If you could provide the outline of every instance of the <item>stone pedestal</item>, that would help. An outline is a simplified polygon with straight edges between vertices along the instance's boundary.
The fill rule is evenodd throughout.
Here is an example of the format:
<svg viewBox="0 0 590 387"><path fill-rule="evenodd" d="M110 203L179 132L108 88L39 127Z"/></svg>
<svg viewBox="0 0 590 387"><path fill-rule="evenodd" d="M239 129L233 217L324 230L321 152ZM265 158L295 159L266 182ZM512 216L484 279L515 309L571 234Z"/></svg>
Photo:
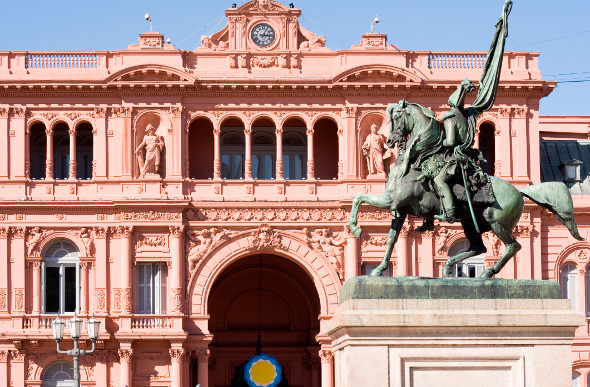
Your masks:
<svg viewBox="0 0 590 387"><path fill-rule="evenodd" d="M414 387L448 386L459 387L511 387L571 386L571 347L575 330L586 321L583 315L570 309L568 300L562 300L559 284L549 281L482 279L441 279L410 277L356 277L346 282L340 293L340 304L334 317L329 322L328 333L332 340L335 353L335 385L339 387L385 386Z"/></svg>

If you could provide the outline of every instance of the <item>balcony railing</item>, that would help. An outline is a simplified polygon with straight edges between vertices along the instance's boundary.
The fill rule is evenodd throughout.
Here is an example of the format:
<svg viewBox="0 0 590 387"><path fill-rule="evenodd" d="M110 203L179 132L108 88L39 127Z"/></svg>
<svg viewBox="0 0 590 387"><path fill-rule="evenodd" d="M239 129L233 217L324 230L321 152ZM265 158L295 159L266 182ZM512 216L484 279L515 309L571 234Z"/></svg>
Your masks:
<svg viewBox="0 0 590 387"><path fill-rule="evenodd" d="M40 69L77 69L98 68L98 55L94 54L48 53L46 54L27 54L25 57L25 68Z"/></svg>
<svg viewBox="0 0 590 387"><path fill-rule="evenodd" d="M139 316L135 315L131 321L131 327L133 330L144 329L168 329L173 327L173 319L168 317L155 315L149 315Z"/></svg>
<svg viewBox="0 0 590 387"><path fill-rule="evenodd" d="M483 68L485 62L486 56L485 54L428 54L428 68L450 69Z"/></svg>

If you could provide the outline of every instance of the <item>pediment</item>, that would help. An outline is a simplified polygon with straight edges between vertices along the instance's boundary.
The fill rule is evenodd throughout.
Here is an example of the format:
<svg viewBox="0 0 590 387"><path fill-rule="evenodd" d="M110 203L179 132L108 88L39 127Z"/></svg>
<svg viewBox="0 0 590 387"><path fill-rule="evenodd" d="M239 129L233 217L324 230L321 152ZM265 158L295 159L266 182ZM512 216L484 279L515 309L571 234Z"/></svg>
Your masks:
<svg viewBox="0 0 590 387"><path fill-rule="evenodd" d="M372 83L376 82L385 83L414 82L421 82L422 78L403 69L389 66L363 66L365 67L354 68L340 74L334 78L334 83Z"/></svg>
<svg viewBox="0 0 590 387"><path fill-rule="evenodd" d="M145 65L147 66L138 66L124 69L109 77L106 81L108 83L172 83L194 83L194 77L187 73L180 70L163 66Z"/></svg>
<svg viewBox="0 0 590 387"><path fill-rule="evenodd" d="M290 8L288 8L282 4L275 1L269 0L254 0L249 2L248 2L238 8L239 11L256 12L267 12L269 11L288 12Z"/></svg>

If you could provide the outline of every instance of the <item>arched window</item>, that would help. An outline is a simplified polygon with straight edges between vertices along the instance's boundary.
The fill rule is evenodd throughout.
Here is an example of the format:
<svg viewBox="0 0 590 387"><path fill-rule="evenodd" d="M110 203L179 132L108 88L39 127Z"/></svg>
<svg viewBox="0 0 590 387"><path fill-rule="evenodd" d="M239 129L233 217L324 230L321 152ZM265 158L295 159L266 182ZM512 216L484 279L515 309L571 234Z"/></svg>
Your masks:
<svg viewBox="0 0 590 387"><path fill-rule="evenodd" d="M307 143L305 123L297 119L290 119L284 124L283 129L282 145L283 149L283 175L286 180L300 180L306 178L307 152Z"/></svg>
<svg viewBox="0 0 590 387"><path fill-rule="evenodd" d="M58 240L47 247L43 253L43 279L44 313L51 314L57 314L78 313L79 309L79 253L77 248L72 242L65 240Z"/></svg>
<svg viewBox="0 0 590 387"><path fill-rule="evenodd" d="M236 119L229 119L222 124L221 129L220 149L221 155L221 177L224 179L243 179L244 175L245 167L244 163L245 147L244 126L242 122Z"/></svg>
<svg viewBox="0 0 590 387"><path fill-rule="evenodd" d="M189 178L193 179L210 179L214 177L214 127L212 122L204 118L200 118L192 122L189 127L188 143Z"/></svg>
<svg viewBox="0 0 590 387"><path fill-rule="evenodd" d="M92 126L88 123L85 122L78 125L76 132L76 152L77 174L77 180L88 180L92 179L93 151L93 137Z"/></svg>
<svg viewBox="0 0 590 387"><path fill-rule="evenodd" d="M493 125L489 123L483 123L479 129L479 148L482 153L482 155L487 161L481 165L483 171L489 175L494 175L495 153L495 137L494 135L495 129Z"/></svg>
<svg viewBox="0 0 590 387"><path fill-rule="evenodd" d="M333 121L329 119L320 119L314 126L314 138L313 142L314 150L314 158L315 178L323 180L330 180L337 179L338 175L339 148L338 129L337 124Z"/></svg>
<svg viewBox="0 0 590 387"><path fill-rule="evenodd" d="M47 145L46 128L44 124L40 123L36 123L31 127L30 136L29 152L30 170L30 175L31 179L45 179L46 167L46 157Z"/></svg>
<svg viewBox="0 0 590 387"><path fill-rule="evenodd" d="M59 361L51 364L47 368L43 373L42 380L43 382L42 387L67 387L74 386L74 373L72 364L64 361Z"/></svg>
<svg viewBox="0 0 590 387"><path fill-rule="evenodd" d="M453 267L454 276L459 277L465 277L472 278L479 277L482 273L485 267L485 254L479 254L481 255L474 256L455 264ZM470 244L467 239L460 239L451 246L448 251L448 256L451 257L468 250Z"/></svg>
<svg viewBox="0 0 590 387"><path fill-rule="evenodd" d="M573 310L577 309L578 299L578 291L577 276L578 274L576 268L573 264L569 263L564 265L561 272L561 282L562 298L570 300L570 305Z"/></svg>
<svg viewBox="0 0 590 387"><path fill-rule="evenodd" d="M275 133L276 129L273 121L269 119L263 118L255 121L252 126L252 176L254 179L267 180L275 179L276 165L276 140Z"/></svg>
<svg viewBox="0 0 590 387"><path fill-rule="evenodd" d="M53 151L54 173L54 179L59 180L64 180L69 178L70 147L70 138L68 125L62 122L56 125L54 129L53 140Z"/></svg>
<svg viewBox="0 0 590 387"><path fill-rule="evenodd" d="M571 386L574 387L580 387L580 375L578 372L572 371L572 381Z"/></svg>

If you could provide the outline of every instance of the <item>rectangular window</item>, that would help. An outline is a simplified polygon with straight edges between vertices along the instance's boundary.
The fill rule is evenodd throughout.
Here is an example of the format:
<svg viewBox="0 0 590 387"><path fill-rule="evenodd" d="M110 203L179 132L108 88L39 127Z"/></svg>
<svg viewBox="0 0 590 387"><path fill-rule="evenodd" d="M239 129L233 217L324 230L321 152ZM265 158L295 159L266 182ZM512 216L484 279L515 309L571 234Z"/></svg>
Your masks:
<svg viewBox="0 0 590 387"><path fill-rule="evenodd" d="M79 291L78 264L45 264L43 280L44 313L53 314L57 314L76 313L78 309Z"/></svg>
<svg viewBox="0 0 590 387"><path fill-rule="evenodd" d="M165 314L167 307L167 272L168 268L166 263L140 263L136 265L137 289L136 309L138 314Z"/></svg>
<svg viewBox="0 0 590 387"><path fill-rule="evenodd" d="M307 176L303 175L306 171L306 166L304 165L307 161L303 153L288 152L283 154L283 162L284 178L288 180L300 180Z"/></svg>

